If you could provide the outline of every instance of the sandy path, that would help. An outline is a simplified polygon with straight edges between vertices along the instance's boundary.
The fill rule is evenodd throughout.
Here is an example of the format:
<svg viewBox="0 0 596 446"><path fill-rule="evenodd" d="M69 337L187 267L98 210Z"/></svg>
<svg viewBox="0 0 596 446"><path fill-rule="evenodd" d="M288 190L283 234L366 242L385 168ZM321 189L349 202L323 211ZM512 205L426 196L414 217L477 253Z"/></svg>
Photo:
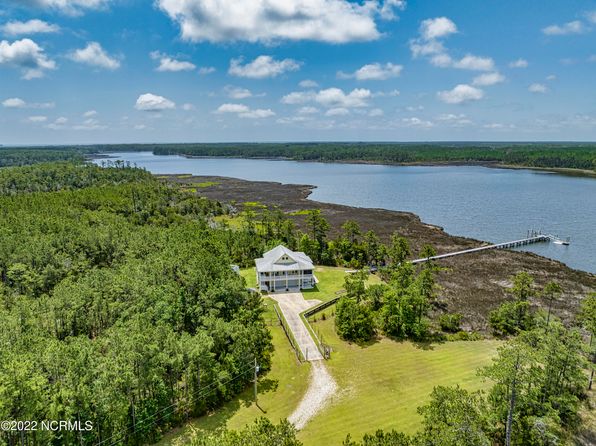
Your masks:
<svg viewBox="0 0 596 446"><path fill-rule="evenodd" d="M326 368L323 360L311 361L311 368L310 385L302 400L296 409L288 419L299 430L303 428L308 422L312 418L322 409L336 392L338 387L335 381L329 373Z"/></svg>

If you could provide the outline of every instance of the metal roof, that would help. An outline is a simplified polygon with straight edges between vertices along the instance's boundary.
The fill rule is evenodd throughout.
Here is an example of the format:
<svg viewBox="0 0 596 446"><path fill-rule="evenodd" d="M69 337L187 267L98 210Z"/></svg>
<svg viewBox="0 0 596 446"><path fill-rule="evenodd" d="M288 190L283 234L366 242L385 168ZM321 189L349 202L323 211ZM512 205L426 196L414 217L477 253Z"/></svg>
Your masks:
<svg viewBox="0 0 596 446"><path fill-rule="evenodd" d="M282 245L280 245L263 254L262 258L255 259L257 271L262 272L271 272L297 270L314 270L314 266L310 257L303 252L295 252L290 250ZM285 256L287 256L289 260L285 261L280 260Z"/></svg>

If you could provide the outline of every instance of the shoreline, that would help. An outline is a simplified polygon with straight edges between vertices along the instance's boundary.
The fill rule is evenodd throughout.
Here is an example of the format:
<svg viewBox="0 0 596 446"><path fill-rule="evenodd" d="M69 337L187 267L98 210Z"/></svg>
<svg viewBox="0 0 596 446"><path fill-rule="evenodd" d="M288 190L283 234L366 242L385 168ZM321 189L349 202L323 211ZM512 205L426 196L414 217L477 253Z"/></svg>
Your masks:
<svg viewBox="0 0 596 446"><path fill-rule="evenodd" d="M501 303L511 299L508 289L511 285L510 278L520 271L526 271L534 277L537 286L542 287L551 280L558 281L565 291L556 303L554 312L565 321L570 322L577 311L581 300L589 293L596 290L596 274L571 268L561 262L526 251L502 250L492 250L453 257L442 260L437 282L441 288L441 296L436 305L435 311L460 312L463 316L466 329L488 332L488 314ZM298 185L261 181L251 181L219 176L189 176L182 174L155 174L156 178L191 188L198 182L210 185L206 187L195 187L192 193L223 202L232 203L240 212L244 203L259 202L270 208L277 206L292 220L298 229L305 230L305 210L319 209L331 225L329 236L335 239L341 232L340 227L347 220L355 220L364 232L372 229L385 244L394 232L406 237L411 245L413 259L426 243L434 246L439 254L481 246L489 242L447 234L441 227L423 222L415 213L373 208L363 208L315 201L308 198L315 187L308 185ZM536 307L543 306L539 299L531 303Z"/></svg>

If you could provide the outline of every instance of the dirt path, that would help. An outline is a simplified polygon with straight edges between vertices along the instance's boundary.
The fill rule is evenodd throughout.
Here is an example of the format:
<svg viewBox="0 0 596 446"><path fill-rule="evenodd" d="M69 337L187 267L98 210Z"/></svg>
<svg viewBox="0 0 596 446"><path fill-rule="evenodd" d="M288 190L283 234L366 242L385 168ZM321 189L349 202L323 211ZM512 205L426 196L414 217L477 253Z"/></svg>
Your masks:
<svg viewBox="0 0 596 446"><path fill-rule="evenodd" d="M323 360L311 362L311 367L310 385L302 400L296 409L288 419L299 430L303 428L308 422L312 418L326 405L336 392L338 387L335 381L326 368Z"/></svg>

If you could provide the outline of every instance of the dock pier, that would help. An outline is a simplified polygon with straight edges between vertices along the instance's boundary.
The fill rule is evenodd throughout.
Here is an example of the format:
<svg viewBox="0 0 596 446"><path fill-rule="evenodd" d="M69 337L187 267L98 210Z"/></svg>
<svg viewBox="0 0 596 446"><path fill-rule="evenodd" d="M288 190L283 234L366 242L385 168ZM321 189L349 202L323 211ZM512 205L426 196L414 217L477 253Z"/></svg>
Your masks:
<svg viewBox="0 0 596 446"><path fill-rule="evenodd" d="M559 238L550 234L544 234L539 231L528 231L527 238L501 243L488 245L449 253L413 260L410 262L413 264L417 264L435 260L439 260L450 257L496 249L504 249L513 248L536 243L555 241L559 240Z"/></svg>

